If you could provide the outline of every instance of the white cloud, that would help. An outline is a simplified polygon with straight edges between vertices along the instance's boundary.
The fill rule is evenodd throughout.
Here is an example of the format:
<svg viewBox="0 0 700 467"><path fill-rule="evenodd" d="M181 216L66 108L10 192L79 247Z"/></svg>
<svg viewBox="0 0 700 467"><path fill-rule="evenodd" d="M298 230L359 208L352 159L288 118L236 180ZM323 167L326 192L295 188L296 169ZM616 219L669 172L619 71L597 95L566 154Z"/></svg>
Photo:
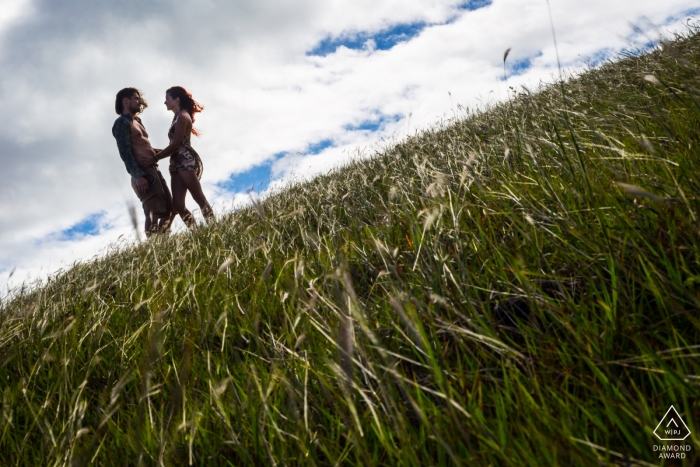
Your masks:
<svg viewBox="0 0 700 467"><path fill-rule="evenodd" d="M32 12L31 0L4 0L3 2L2 9L0 9L0 44L2 44L2 37L7 30L14 24L20 21Z"/></svg>
<svg viewBox="0 0 700 467"><path fill-rule="evenodd" d="M87 259L121 235L133 235L125 202L136 202L111 133L114 94L125 85L143 88L151 105L142 116L155 147L164 147L171 117L162 104L164 90L175 83L187 86L205 107L195 123L204 135L192 142L205 161L204 190L221 209L247 197L222 192L215 184L272 158L274 154L288 154L272 163L273 189L294 176L303 177L329 169L384 138L398 137L452 116L457 104L473 106L505 95L501 60L505 49L512 46L509 62L530 58L532 67L509 79L509 86L534 85L548 79L558 70L545 0L499 1L476 11L457 10L457 0L339 0L324 2L182 2L178 5L160 3L76 1L59 5L47 0L32 2L12 0L0 15L0 66L4 71L0 83L0 160L6 173L0 191L0 284L17 284L28 275L43 275L78 258ZM551 5L562 64L573 69L602 50L618 51L644 36L635 35L628 23L665 25L680 30L682 14L696 5L688 0L590 1L552 0ZM398 24L429 24L419 35L388 50L341 48L325 57L305 55L326 38L376 33ZM100 234L73 241L60 241L55 234L104 209L110 224ZM391 116L379 132L353 131L348 127L380 116ZM331 139L333 146L315 155L303 155L309 145ZM15 265L18 272L8 281L9 272Z"/></svg>

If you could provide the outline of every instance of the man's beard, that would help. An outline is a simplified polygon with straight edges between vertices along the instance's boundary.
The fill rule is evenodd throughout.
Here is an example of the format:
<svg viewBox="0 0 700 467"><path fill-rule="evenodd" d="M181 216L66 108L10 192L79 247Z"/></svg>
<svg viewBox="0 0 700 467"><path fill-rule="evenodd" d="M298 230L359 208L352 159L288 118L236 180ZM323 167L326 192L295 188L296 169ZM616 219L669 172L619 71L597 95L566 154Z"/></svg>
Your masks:
<svg viewBox="0 0 700 467"><path fill-rule="evenodd" d="M130 106L129 109L130 113L134 115L138 114L141 110L141 106L140 105L136 105L134 106Z"/></svg>

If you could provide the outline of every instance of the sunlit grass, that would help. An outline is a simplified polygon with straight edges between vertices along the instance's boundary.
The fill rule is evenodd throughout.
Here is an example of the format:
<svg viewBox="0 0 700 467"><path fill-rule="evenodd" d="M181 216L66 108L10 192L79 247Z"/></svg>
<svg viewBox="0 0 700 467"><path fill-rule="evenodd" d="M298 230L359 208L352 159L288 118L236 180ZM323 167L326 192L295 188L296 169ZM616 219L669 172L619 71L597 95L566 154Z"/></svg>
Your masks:
<svg viewBox="0 0 700 467"><path fill-rule="evenodd" d="M287 189L196 232L155 239L76 266L37 289L20 291L2 307L0 318L1 465L450 465L641 465L660 463L652 431L672 403L690 426L688 466L698 461L700 281L698 210L700 206L700 36L688 36L641 57L631 57L535 92L523 90L507 102L424 132L368 159Z"/></svg>

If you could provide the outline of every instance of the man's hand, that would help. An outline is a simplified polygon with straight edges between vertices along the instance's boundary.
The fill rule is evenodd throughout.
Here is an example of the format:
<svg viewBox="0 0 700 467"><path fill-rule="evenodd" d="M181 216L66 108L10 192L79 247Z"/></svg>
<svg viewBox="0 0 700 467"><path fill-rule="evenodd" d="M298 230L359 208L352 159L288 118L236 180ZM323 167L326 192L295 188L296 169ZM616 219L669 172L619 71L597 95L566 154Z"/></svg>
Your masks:
<svg viewBox="0 0 700 467"><path fill-rule="evenodd" d="M149 184L145 177L141 177L137 179L136 178L136 183L138 191L142 194L146 193L147 192L149 188Z"/></svg>

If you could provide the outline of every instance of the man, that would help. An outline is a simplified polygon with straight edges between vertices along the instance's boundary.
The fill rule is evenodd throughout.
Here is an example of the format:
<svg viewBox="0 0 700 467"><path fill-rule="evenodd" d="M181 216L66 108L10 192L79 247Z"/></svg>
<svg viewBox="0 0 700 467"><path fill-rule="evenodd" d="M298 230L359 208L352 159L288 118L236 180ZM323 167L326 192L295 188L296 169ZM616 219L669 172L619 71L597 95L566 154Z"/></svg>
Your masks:
<svg viewBox="0 0 700 467"><path fill-rule="evenodd" d="M148 139L148 135L138 115L148 106L139 89L133 88L124 88L117 93L115 104L115 111L119 116L113 125L112 132L116 140L120 155L131 177L131 184L143 207L145 218L145 230L147 238L154 233L167 232L174 216L172 205L172 197L166 182L158 168L155 155L159 150L153 149Z"/></svg>

